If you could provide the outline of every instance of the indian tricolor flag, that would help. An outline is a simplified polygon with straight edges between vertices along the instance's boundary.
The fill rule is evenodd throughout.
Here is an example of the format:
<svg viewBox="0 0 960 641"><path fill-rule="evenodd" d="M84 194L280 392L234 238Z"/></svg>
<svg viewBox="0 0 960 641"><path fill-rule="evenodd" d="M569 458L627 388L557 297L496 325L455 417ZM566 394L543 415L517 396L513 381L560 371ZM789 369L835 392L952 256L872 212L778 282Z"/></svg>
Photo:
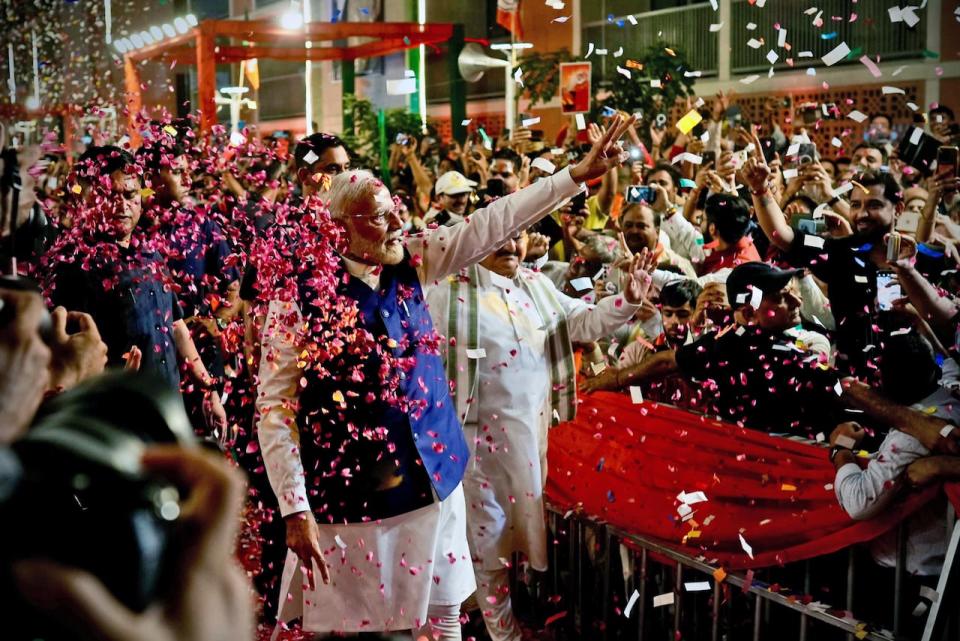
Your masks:
<svg viewBox="0 0 960 641"><path fill-rule="evenodd" d="M515 38L523 38L522 26L520 18L520 0L498 0L497 5L497 23L514 34Z"/></svg>

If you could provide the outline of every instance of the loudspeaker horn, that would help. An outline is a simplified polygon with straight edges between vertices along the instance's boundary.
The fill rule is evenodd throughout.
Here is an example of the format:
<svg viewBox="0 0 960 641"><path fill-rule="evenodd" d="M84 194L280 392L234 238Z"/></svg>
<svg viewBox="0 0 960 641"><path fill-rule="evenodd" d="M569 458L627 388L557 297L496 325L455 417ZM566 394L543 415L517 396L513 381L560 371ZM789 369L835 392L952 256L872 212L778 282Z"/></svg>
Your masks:
<svg viewBox="0 0 960 641"><path fill-rule="evenodd" d="M494 68L505 68L511 65L510 60L494 58L487 55L482 47L476 43L467 43L462 50L458 58L458 67L462 76L466 81L471 83L479 81L483 76L486 70Z"/></svg>

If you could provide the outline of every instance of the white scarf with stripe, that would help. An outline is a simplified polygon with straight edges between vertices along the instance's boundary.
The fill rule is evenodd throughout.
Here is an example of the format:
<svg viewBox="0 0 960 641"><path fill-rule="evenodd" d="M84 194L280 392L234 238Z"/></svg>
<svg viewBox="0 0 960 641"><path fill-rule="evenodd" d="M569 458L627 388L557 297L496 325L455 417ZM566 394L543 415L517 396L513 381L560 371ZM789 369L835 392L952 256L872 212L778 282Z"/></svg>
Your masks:
<svg viewBox="0 0 960 641"><path fill-rule="evenodd" d="M448 379L455 384L451 393L456 402L458 416L464 424L477 422L477 370L480 360L472 351L479 348L478 323L479 305L478 266L474 265L449 278L449 293L445 326L438 323L437 329L447 334L446 366ZM533 301L541 318L545 323L544 329L547 333L547 355L550 371L552 417L555 424L574 419L576 411L576 398L575 365L565 312L555 293L555 289L546 277L537 272L521 268L519 282Z"/></svg>

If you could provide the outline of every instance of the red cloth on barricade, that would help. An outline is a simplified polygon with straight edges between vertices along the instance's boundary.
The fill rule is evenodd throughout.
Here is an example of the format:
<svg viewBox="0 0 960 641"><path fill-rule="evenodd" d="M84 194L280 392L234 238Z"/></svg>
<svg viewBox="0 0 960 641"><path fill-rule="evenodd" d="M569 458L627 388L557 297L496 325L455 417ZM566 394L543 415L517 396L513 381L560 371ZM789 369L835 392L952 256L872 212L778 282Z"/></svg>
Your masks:
<svg viewBox="0 0 960 641"><path fill-rule="evenodd" d="M832 486L835 473L825 448L727 424L669 406L646 403L633 405L626 395L599 393L584 397L576 420L554 427L549 434L547 500L562 511L580 506L584 512L619 528L730 569L755 568L793 562L830 553L856 543L871 540L897 524L941 490L935 487L910 494L882 515L868 521L852 521L839 506ZM693 516L685 522L678 513L680 493L704 492L707 500L690 504ZM752 548L753 559L746 553L739 536ZM960 492L949 492L950 496L960 498Z"/></svg>

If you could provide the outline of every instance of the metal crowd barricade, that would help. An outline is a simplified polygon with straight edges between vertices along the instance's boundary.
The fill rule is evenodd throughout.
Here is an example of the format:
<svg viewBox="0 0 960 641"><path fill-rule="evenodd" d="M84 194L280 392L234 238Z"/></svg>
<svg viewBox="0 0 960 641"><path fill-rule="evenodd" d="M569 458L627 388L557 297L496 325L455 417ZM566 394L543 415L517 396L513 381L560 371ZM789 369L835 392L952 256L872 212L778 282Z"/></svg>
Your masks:
<svg viewBox="0 0 960 641"><path fill-rule="evenodd" d="M571 638L597 638L583 633L589 625L584 619L584 590L585 568L589 563L585 540L588 526L601 533L606 542L602 571L603 587L599 612L604 623L602 639L609 639L612 598L611 554L626 544L630 568L624 594L628 597L636 591L638 597L629 618L636 620L637 640L644 641L652 598L647 588L655 555L676 563L673 587L673 639L692 638L682 635L681 627L684 601L684 572L694 571L712 578L717 567L652 540L575 512L563 513L553 506L548 506L549 524L556 544L551 546L551 567L553 594L559 594L566 588L565 603L574 610L566 618L575 631ZM870 630L866 623L850 617L840 617L829 612L829 606L810 607L797 598L771 590L764 584L754 584L742 573L728 571L722 581L753 596L752 640L797 638L801 641L818 638L810 634L809 623L816 620L846 634L846 638L886 641L901 637L902 620L903 600L902 585L905 567L905 527L899 527L894 587L895 614L893 630ZM952 534L937 591L939 598L931 604L922 641L960 640L956 620L960 593L960 564L955 561L960 552L960 527L951 508L948 512L946 525ZM763 625L773 605L798 613L799 617L796 637L786 634L781 630L764 635ZM847 551L846 581L844 610L849 614L852 609L856 582L855 554L852 546ZM721 583L714 579L709 640L720 641ZM560 583L559 535L565 528L567 533L568 555L566 586ZM808 596L811 592L811 562L815 560L803 561L803 590L792 593ZM953 630L948 629L948 621L952 616Z"/></svg>

